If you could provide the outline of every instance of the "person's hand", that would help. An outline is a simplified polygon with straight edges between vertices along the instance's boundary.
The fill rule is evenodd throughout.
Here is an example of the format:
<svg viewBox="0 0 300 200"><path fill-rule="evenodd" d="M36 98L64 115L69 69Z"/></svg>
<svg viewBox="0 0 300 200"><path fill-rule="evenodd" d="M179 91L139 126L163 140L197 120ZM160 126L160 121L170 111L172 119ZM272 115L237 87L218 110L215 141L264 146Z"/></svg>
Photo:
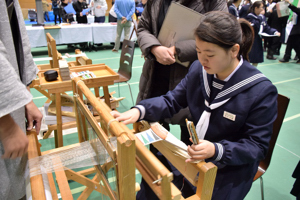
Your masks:
<svg viewBox="0 0 300 200"><path fill-rule="evenodd" d="M14 159L18 157L22 157L27 151L28 145L28 140L25 133L23 132L19 126L18 126L10 115L3 116L5 117L0 118L0 126L1 124L0 133L0 139L3 145L4 150L4 154L2 155L2 159Z"/></svg>
<svg viewBox="0 0 300 200"><path fill-rule="evenodd" d="M127 22L127 18L126 17L122 17L122 19L121 24L125 24Z"/></svg>
<svg viewBox="0 0 300 200"><path fill-rule="evenodd" d="M125 125L134 123L139 119L140 115L140 111L136 108L132 108L134 109L131 109L123 113L119 113L118 111L112 111L111 114L117 121L122 122L125 124Z"/></svg>
<svg viewBox="0 0 300 200"><path fill-rule="evenodd" d="M277 31L275 33L276 36L280 37L281 35L281 33Z"/></svg>
<svg viewBox="0 0 300 200"><path fill-rule="evenodd" d="M171 46L170 48L169 46L169 49L174 56L176 54L176 50L175 46Z"/></svg>
<svg viewBox="0 0 300 200"><path fill-rule="evenodd" d="M83 15L81 11L80 14L81 18Z"/></svg>
<svg viewBox="0 0 300 200"><path fill-rule="evenodd" d="M153 53L156 58L156 60L160 63L164 65L170 65L174 63L175 63L175 59L174 54L169 48L162 46L153 46L151 49L152 55Z"/></svg>
<svg viewBox="0 0 300 200"><path fill-rule="evenodd" d="M102 7L99 5L95 8L100 9Z"/></svg>
<svg viewBox="0 0 300 200"><path fill-rule="evenodd" d="M27 122L27 130L32 130L33 126L35 126L36 132L38 134L40 130L42 119L43 115L34 103L32 100L30 103L29 103L25 106L25 110Z"/></svg>
<svg viewBox="0 0 300 200"><path fill-rule="evenodd" d="M192 162L198 160L202 160L213 157L215 154L215 148L214 144L206 140L199 140L199 144L195 145L188 146L188 154L192 157L188 159L187 158L186 162ZM192 142L191 138L190 139Z"/></svg>

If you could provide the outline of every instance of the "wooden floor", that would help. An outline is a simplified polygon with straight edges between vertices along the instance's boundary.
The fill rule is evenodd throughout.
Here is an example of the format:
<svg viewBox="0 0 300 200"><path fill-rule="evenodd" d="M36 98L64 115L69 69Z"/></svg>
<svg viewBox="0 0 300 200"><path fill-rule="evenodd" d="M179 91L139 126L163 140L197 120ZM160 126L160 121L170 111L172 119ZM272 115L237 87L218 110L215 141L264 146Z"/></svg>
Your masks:
<svg viewBox="0 0 300 200"><path fill-rule="evenodd" d="M265 62L258 65L258 69L262 71L273 83L277 88L280 94L287 96L291 99L289 107L274 151L272 160L269 168L263 177L264 182L265 200L293 200L296 198L289 193L295 181L291 176L300 158L300 133L299 129L300 119L300 64L296 64L296 61L292 60L288 63L281 63L276 60L269 60L265 59ZM98 52L86 52L87 56L92 59L94 64L99 63L104 63L117 72L118 69L120 53L111 53L112 45L98 47ZM137 46L135 53L133 64L133 77L129 82L135 99L137 95L140 76L144 60L141 56L141 51ZM127 98L120 103L119 111L123 112L132 107L132 102L127 84L120 84L120 95ZM260 186L259 181L255 181L249 193L245 199L248 200L256 200L260 199ZM32 88L32 93L34 97L34 102L38 107L42 107L46 98ZM54 148L54 144L53 137L45 140L40 140L43 151ZM32 53L35 58L47 56L46 48L33 48ZM82 185L72 182L71 186L75 199L84 188ZM78 142L76 134L64 135L64 144L70 144ZM57 48L62 54L67 53L74 54L74 49L67 49L67 45L62 45ZM171 132L179 138L180 130L178 126L171 126ZM115 91L118 97L118 87L116 85L108 87L110 92ZM90 199L99 199L99 194L93 192ZM285 48L284 44L281 49L281 54L278 58L282 58ZM36 64L43 64L48 62L39 62ZM138 176L137 181L140 181L140 176ZM67 61L73 61L71 58ZM293 59L295 54L293 51Z"/></svg>

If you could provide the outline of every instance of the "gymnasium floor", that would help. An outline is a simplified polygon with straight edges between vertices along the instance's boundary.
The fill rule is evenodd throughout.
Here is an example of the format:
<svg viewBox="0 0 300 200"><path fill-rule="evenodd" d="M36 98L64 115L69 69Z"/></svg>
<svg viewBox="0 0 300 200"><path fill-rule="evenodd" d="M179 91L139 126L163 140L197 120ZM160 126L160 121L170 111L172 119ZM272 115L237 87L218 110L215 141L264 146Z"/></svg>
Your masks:
<svg viewBox="0 0 300 200"><path fill-rule="evenodd" d="M265 59L264 63L258 65L258 69L262 71L273 83L277 88L280 94L287 96L291 99L284 122L279 135L276 146L274 150L271 165L263 176L264 182L265 200L291 200L296 198L289 193L295 181L291 176L295 167L300 159L300 150L299 146L300 142L299 130L300 118L300 65L293 60L288 63L279 63L278 59L274 61ZM85 52L88 57L92 59L93 64L104 63L117 72L120 54L111 52L112 46L107 44L106 46L98 47L98 52ZM133 76L129 82L131 86L132 92L135 100L138 93L138 86L144 60L141 56L141 50L136 46L133 64ZM121 96L126 97L120 104L119 111L123 112L129 109L132 105L129 90L127 84L120 84ZM260 184L257 180L253 185L245 200L256 200L260 199ZM64 145L72 144L78 142L77 133L69 134L66 133L77 131L73 129L70 132L64 131ZM42 107L46 99L43 95L32 89L35 104L39 107ZM54 148L54 142L53 138L43 140L39 140L42 145L42 151ZM75 200L84 188L82 185L72 182L70 182L71 188L74 195ZM47 56L46 48L33 48L32 53L35 58ZM59 52L63 54L65 53L74 54L74 49L67 49L66 45L57 46ZM171 126L171 132L179 138L180 133L178 126ZM116 91L115 96L118 96L118 87L115 85L109 87L109 92ZM94 191L89 199L99 199L99 194ZM284 44L281 49L281 54L280 58L282 58L285 48ZM37 64L43 64L48 62L37 62ZM76 59L68 59L69 62ZM296 53L293 52L292 59ZM140 176L138 176L137 180L140 180Z"/></svg>

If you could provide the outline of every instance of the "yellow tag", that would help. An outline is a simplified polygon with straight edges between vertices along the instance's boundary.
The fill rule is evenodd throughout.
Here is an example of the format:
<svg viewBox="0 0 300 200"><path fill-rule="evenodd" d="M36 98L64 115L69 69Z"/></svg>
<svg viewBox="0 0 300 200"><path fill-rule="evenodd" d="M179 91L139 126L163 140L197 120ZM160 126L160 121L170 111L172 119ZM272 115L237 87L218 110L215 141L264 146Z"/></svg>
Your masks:
<svg viewBox="0 0 300 200"><path fill-rule="evenodd" d="M226 111L224 111L223 117L233 121L235 121L236 115L233 114Z"/></svg>

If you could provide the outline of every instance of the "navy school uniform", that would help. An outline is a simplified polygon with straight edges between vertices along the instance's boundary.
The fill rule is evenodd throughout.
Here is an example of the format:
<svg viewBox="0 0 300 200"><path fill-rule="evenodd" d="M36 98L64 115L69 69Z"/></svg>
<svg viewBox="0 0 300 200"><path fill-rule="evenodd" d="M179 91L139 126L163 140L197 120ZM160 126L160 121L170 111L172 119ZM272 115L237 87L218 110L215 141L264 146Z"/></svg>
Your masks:
<svg viewBox="0 0 300 200"><path fill-rule="evenodd" d="M276 32L276 29L272 28L267 24L263 15L260 15L258 16L253 13L249 13L246 18L252 25L254 29L255 36L252 48L249 54L249 59L251 63L262 63L264 60L263 52L262 37L258 34L261 26L262 24L263 30L262 32L272 35Z"/></svg>
<svg viewBox="0 0 300 200"><path fill-rule="evenodd" d="M218 168L212 199L220 200L224 199L233 200L240 200L244 198L250 189L260 160L264 159L267 152L272 132L272 126L277 114L277 91L275 86L258 70L246 61L241 60L242 64L240 68L235 72L228 82L221 81L206 73L199 61L194 62L185 78L181 81L173 91L169 91L166 95L141 101L139 104L145 107L145 115L143 119L150 121L157 121L160 119L169 118L183 108L189 107L192 115L194 124L197 124L203 111L208 109L204 103L205 99L210 105L222 102L228 100L226 103L219 107L210 111L211 115L208 128L204 137L204 139L214 143L216 149L216 153L214 157L206 160L206 162L213 162ZM230 113L235 116L234 121L224 117L224 112ZM179 172L175 170L174 184L178 182L176 177ZM154 198L144 194L143 199L152 199ZM194 191L195 193L195 188L191 186ZM180 182L182 185L182 177ZM142 191L144 187L142 184Z"/></svg>

